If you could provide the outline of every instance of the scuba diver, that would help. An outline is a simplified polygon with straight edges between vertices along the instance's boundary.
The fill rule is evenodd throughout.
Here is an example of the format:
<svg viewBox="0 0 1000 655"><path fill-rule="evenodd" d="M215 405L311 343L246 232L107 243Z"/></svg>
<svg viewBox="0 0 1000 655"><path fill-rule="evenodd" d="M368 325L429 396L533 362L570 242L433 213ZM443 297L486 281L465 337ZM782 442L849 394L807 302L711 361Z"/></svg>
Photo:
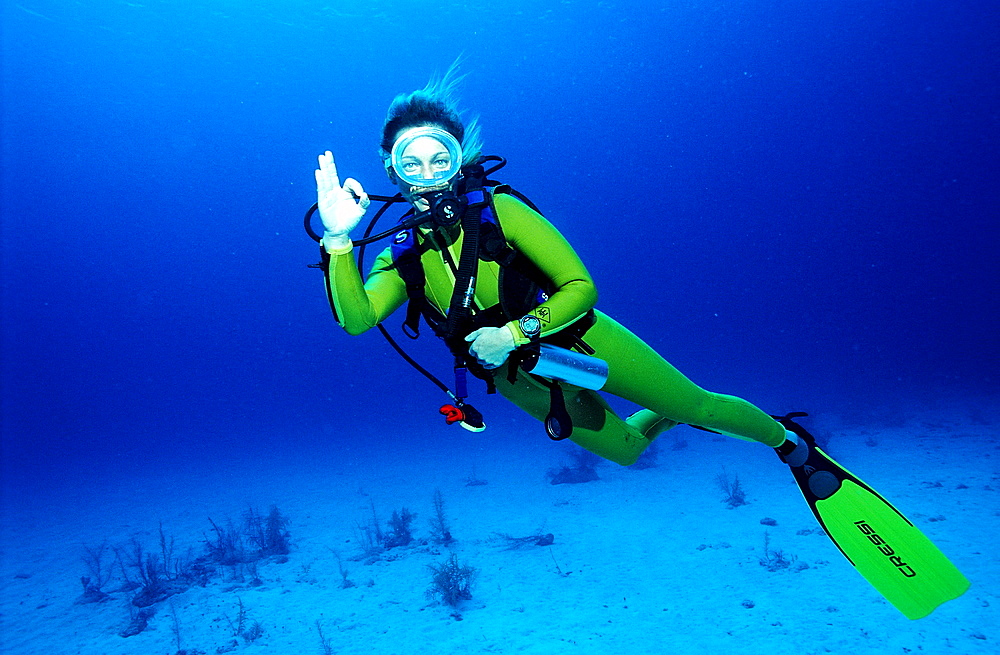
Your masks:
<svg viewBox="0 0 1000 655"><path fill-rule="evenodd" d="M632 465L657 436L681 423L772 447L789 466L821 525L861 574L911 618L926 615L939 604L962 593L969 583L941 553L884 499L829 458L794 418L803 414L774 418L744 399L702 389L621 324L595 308L598 296L591 274L567 240L524 196L488 177L506 162L483 154L478 124L463 122L453 93L459 79L453 65L443 77L432 78L426 87L394 98L383 126L380 151L389 180L400 190L381 210L396 202L410 206L400 225L380 236L392 236L364 279L353 247L374 241L366 235L355 243L350 235L366 213L372 199L356 179L341 180L330 150L319 156L315 176L319 200L306 217L307 228L319 242L328 298L336 321L348 334L359 335L381 323L408 302L403 330L415 339L422 319L445 342L453 357L456 383L451 389L428 374L454 401L441 410L447 421L477 431L486 427L481 415L467 401L466 375L471 373L541 422L552 439L567 439L618 465ZM643 408L625 419L618 416L597 390L626 399ZM869 537L876 532L895 548L914 543L903 560L887 554ZM308 226L313 212L318 212L324 228L321 237ZM925 584L930 577L938 582L937 593L929 593Z"/></svg>
<svg viewBox="0 0 1000 655"><path fill-rule="evenodd" d="M557 410L558 429L578 445L618 464L631 465L660 433L683 422L775 447L798 438L757 407L740 398L709 392L696 385L625 327L595 308L598 293L589 272L569 243L550 222L503 186L484 187L478 125L464 126L450 94L456 80L450 74L413 93L395 98L382 132L381 152L388 175L422 222L393 236L395 242L378 256L365 283L360 276L349 235L365 214L370 200L359 182L348 177L341 185L332 153L321 154L317 171L318 211L323 223L322 249L329 297L337 322L352 336L376 326L409 300L407 328L416 331L413 312L419 311L468 369L532 416L545 420L552 408L552 396L562 394L566 415ZM520 355L546 343L605 361L608 373L601 389L646 408L623 421L596 391L563 382L557 391L547 381L522 370ZM405 259L419 267L422 280L407 281ZM466 250L480 251L469 272L461 270ZM465 223L478 232L479 244L471 243ZM499 243L501 253L489 252Z"/></svg>

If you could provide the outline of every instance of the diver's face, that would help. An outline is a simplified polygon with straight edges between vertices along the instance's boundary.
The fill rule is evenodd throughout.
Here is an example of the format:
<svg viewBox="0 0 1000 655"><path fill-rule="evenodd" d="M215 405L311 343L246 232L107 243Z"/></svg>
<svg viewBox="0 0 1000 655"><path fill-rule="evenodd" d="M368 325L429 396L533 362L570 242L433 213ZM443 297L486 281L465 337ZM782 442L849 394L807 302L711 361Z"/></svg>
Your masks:
<svg viewBox="0 0 1000 655"><path fill-rule="evenodd" d="M390 177L400 188L401 194L420 212L429 210L429 202L419 197L421 193L450 190L459 173L462 163L462 148L457 139L440 125L431 123L398 130L386 164L390 167Z"/></svg>
<svg viewBox="0 0 1000 655"><path fill-rule="evenodd" d="M451 168L452 164L451 156L447 148L438 140L429 136L423 136L416 139L403 150L400 157L401 172L412 179L416 179L432 181ZM417 194L442 185L434 185L430 187L412 186L401 180L402 194L414 207L419 212L429 210L429 203Z"/></svg>
<svg viewBox="0 0 1000 655"><path fill-rule="evenodd" d="M451 156L447 148L438 140L429 136L423 136L416 139L403 150L400 159L403 174L409 177L431 181L448 171L452 166Z"/></svg>

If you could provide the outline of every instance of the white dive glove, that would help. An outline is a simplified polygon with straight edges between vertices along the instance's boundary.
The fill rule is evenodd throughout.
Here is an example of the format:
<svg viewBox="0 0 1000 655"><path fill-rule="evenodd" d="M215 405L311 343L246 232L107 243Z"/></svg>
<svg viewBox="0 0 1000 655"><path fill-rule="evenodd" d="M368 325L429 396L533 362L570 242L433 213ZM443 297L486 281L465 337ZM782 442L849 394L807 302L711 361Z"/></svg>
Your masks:
<svg viewBox="0 0 1000 655"><path fill-rule="evenodd" d="M499 327L488 327L477 329L465 337L465 341L472 342L470 352L485 369L494 369L502 365L515 347L514 335L506 325Z"/></svg>
<svg viewBox="0 0 1000 655"><path fill-rule="evenodd" d="M349 232L357 226L370 204L370 200L359 182L351 178L346 179L341 187L332 153L327 151L318 157L319 169L314 172L317 184L318 210L325 229L323 243L328 252L350 246Z"/></svg>

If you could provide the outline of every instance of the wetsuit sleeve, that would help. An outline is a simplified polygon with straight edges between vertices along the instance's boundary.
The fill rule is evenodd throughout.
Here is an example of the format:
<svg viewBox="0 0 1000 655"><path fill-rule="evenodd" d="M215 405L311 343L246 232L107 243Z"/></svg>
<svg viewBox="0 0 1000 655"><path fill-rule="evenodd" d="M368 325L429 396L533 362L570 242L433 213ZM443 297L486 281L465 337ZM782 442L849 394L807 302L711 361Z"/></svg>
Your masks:
<svg viewBox="0 0 1000 655"><path fill-rule="evenodd" d="M356 335L364 332L384 320L407 300L405 284L393 267L390 249L386 248L376 259L366 282L362 282L353 252L353 246L330 253L326 278L329 299L336 320L349 334Z"/></svg>
<svg viewBox="0 0 1000 655"><path fill-rule="evenodd" d="M517 199L507 194L495 194L494 203L507 242L531 261L553 282L556 291L531 313L539 318L542 327L541 336L548 336L572 324L593 308L597 301L596 286L586 268L570 244L549 221ZM521 330L517 319L506 324L514 336L517 346L530 342Z"/></svg>

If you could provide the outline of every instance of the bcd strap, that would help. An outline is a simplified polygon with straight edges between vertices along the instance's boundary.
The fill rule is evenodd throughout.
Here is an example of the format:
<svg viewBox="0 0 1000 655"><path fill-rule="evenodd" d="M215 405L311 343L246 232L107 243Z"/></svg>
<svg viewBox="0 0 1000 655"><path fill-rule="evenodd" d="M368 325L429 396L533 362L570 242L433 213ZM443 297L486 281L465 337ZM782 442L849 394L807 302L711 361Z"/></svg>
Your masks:
<svg viewBox="0 0 1000 655"><path fill-rule="evenodd" d="M481 258L486 261L494 261L502 267L512 266L519 253L507 244L503 234L492 212L483 211L484 219L481 228Z"/></svg>
<svg viewBox="0 0 1000 655"><path fill-rule="evenodd" d="M393 239L391 247L392 265L397 271L406 286L406 294L409 299L401 331L413 340L419 337L419 324L421 316L425 317L431 327L437 332L436 324L443 320L443 316L432 318L436 310L426 298L426 280L421 261L422 250L416 242L413 228L398 232Z"/></svg>
<svg viewBox="0 0 1000 655"><path fill-rule="evenodd" d="M513 350L508 357L509 364L507 374L507 380L511 385L515 384L520 368L525 361L538 355L540 348L540 342L536 341Z"/></svg>
<svg viewBox="0 0 1000 655"><path fill-rule="evenodd" d="M447 316L446 339L452 340L465 334L464 328L469 316L469 311L474 299L480 248L479 237L482 212L487 203L484 191L480 188L467 192L468 204L462 218L463 240L455 282Z"/></svg>
<svg viewBox="0 0 1000 655"><path fill-rule="evenodd" d="M463 363L473 375L485 381L488 393L495 393L494 373L484 368L469 355L465 335L479 327L502 325L513 316L519 316L547 299L545 275L507 243L492 205L492 196L497 192L522 197L504 184L491 191L483 188L481 171L470 170L464 179L460 191L466 196L467 204L461 220L463 240L453 293L447 316L441 313L426 297L426 280L421 261L422 249L417 244L414 229L403 230L393 239L392 248L393 265L404 282L409 300L402 331L412 338L419 336L419 322L422 315L437 336L442 337L458 362ZM479 259L500 265L501 303L470 315L474 292ZM580 338L594 323L593 311L573 325L544 340L567 348L578 347L585 352L593 352ZM553 407L550 434L567 434L572 428L562 397L562 389L557 386L551 390ZM515 377L520 361L512 361L508 371ZM518 349L511 357L524 357Z"/></svg>

